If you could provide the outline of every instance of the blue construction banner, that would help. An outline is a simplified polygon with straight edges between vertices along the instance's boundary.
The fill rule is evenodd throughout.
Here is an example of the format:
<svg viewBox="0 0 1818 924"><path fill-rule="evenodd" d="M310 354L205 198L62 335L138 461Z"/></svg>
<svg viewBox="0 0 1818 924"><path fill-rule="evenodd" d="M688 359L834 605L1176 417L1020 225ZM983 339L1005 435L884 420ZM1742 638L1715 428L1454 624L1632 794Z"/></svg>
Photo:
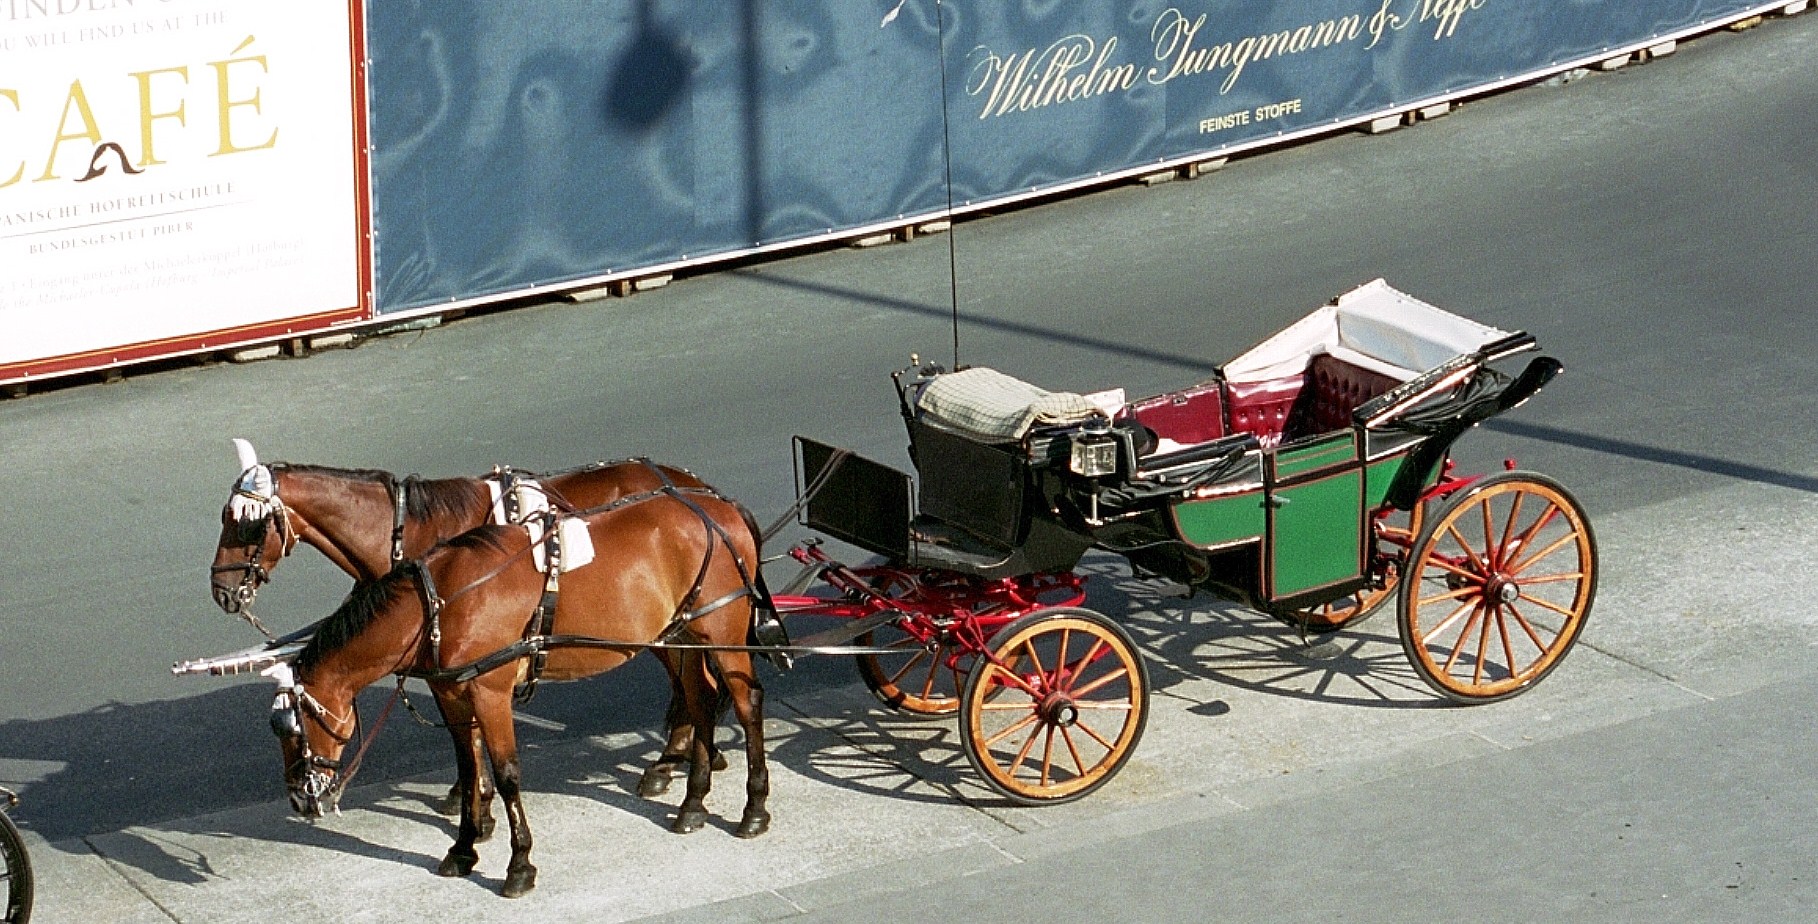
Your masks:
<svg viewBox="0 0 1818 924"><path fill-rule="evenodd" d="M733 255L905 220L931 218L1041 191L1315 132L1545 74L1780 5L1750 0L716 0L368 0L369 94L376 306L383 313L496 297Z"/></svg>

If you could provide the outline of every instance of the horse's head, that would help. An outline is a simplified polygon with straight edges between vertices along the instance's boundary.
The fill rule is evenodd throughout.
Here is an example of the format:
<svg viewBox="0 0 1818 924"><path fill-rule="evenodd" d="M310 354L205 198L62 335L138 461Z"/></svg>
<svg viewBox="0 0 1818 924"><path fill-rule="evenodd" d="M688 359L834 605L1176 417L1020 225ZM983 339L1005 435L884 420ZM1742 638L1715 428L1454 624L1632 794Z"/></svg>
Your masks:
<svg viewBox="0 0 1818 924"><path fill-rule="evenodd" d="M279 684L270 715L270 725L280 744L286 789L293 808L302 816L313 818L338 810L338 802L344 782L341 757L357 723L352 702L342 705L339 712L312 695L296 677L290 663L280 663L264 672Z"/></svg>
<svg viewBox="0 0 1818 924"><path fill-rule="evenodd" d="M234 439L243 468L221 513L222 526L211 568L211 591L216 602L227 613L237 613L251 605L261 585L267 581L278 560L287 555L297 540L288 512L278 494L275 476L270 468L258 462L250 445L245 440Z"/></svg>

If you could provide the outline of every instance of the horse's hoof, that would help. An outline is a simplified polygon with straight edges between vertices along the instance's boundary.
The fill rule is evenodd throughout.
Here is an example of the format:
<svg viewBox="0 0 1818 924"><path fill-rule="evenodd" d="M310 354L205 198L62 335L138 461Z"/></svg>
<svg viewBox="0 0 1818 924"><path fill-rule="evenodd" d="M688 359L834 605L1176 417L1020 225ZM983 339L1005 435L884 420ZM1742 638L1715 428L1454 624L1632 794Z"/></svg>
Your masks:
<svg viewBox="0 0 1818 924"><path fill-rule="evenodd" d="M666 794L670 788L671 776L669 769L662 766L652 766L643 773L640 779L637 790L639 796L645 798L653 798Z"/></svg>
<svg viewBox="0 0 1818 924"><path fill-rule="evenodd" d="M758 837L767 832L770 824L771 816L766 810L757 812L747 812L734 833L736 837L747 839Z"/></svg>
<svg viewBox="0 0 1818 924"><path fill-rule="evenodd" d="M478 860L477 854L468 855L451 851L441 862L437 870L437 875L450 878L456 878L468 876L477 864Z"/></svg>
<svg viewBox="0 0 1818 924"><path fill-rule="evenodd" d="M534 866L528 865L522 868L508 871L507 877L500 894L506 898L518 898L532 890L535 885L537 870Z"/></svg>
<svg viewBox="0 0 1818 924"><path fill-rule="evenodd" d="M679 813L671 828L672 832L678 834L687 834L701 829L705 824L708 816L706 812L701 810L684 810Z"/></svg>
<svg viewBox="0 0 1818 924"><path fill-rule="evenodd" d="M457 782L434 808L437 813L446 816L458 816L461 812L463 797L461 786Z"/></svg>
<svg viewBox="0 0 1818 924"><path fill-rule="evenodd" d="M716 751L711 762L711 768L715 771L722 771L728 768L728 762L723 752Z"/></svg>

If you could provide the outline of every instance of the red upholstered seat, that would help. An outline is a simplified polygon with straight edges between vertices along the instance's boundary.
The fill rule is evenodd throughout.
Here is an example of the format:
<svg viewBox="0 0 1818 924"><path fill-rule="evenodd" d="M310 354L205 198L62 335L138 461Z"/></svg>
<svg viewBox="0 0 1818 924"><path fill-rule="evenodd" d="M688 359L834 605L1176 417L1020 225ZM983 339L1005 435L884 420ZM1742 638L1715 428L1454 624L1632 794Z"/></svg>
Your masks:
<svg viewBox="0 0 1818 924"><path fill-rule="evenodd" d="M1220 384L1216 381L1131 403L1128 409L1140 424L1155 433L1157 437L1185 446L1196 445L1212 441L1225 435L1225 417Z"/></svg>
<svg viewBox="0 0 1818 924"><path fill-rule="evenodd" d="M1246 432L1254 434L1265 445L1274 445L1282 439L1295 404L1304 387L1305 375L1296 375L1253 383L1225 383L1227 431L1231 433Z"/></svg>
<svg viewBox="0 0 1818 924"><path fill-rule="evenodd" d="M1328 432L1350 426L1353 413L1357 407L1395 387L1399 382L1388 375L1364 369L1327 354L1321 354L1313 359L1307 373L1309 394L1291 427L1299 436Z"/></svg>

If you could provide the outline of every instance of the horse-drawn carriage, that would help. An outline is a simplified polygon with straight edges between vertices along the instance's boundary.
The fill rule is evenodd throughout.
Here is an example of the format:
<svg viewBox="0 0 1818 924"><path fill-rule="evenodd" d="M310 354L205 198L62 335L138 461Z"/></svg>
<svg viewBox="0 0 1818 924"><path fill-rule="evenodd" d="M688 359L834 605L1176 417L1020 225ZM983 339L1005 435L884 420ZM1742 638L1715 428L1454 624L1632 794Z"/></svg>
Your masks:
<svg viewBox="0 0 1818 924"><path fill-rule="evenodd" d="M888 705L917 714L959 716L964 750L987 784L1014 802L1038 804L1075 800L1109 781L1133 753L1147 720L1149 690L1141 650L1118 623L1086 608L1079 561L1092 548L1124 555L1137 570L1229 598L1318 633L1343 629L1395 598L1403 646L1415 671L1441 695L1467 704L1516 696L1553 670L1580 635L1596 586L1595 542L1581 507L1547 477L1511 470L1476 478L1453 474L1449 449L1466 429L1529 398L1561 369L1543 356L1511 375L1496 364L1535 349L1534 337L1474 323L1376 281L1350 292L1220 367L1213 379L1152 398L1052 393L984 367L951 371L916 363L894 375L915 476L809 438L795 439L801 522L879 558L858 567L839 562L818 539L788 549L802 570L774 596L755 571L756 528L750 515L684 472L641 462L594 466L544 478L535 490L551 502L526 516L533 528L482 525L523 488L515 479L424 481L246 462L215 560L217 602L231 611L247 605L272 566L299 541L315 544L362 583L324 627L245 652L178 665L183 673L268 669L281 683L273 724L285 741L293 803L319 811L353 771L339 759L357 726L351 694L388 673L429 678L455 736L464 788L462 833L442 872L465 874L489 796L476 769L489 753L514 825L511 895L529 888L535 871L516 848L522 818L508 708L513 685L596 674L648 646L662 654L677 688L670 743L639 789L656 793L672 768L691 763L689 792L675 829L698 828L713 752L709 688L728 689L747 736L751 797L738 833L755 836L769 824L753 654L852 653L868 686ZM629 589L611 575L656 559L675 572L666 595ZM769 614L846 620L789 646L767 629ZM573 539L611 548L613 562L561 575L557 562ZM330 661L348 661L362 632L395 640L326 681ZM598 623L605 608L648 611L630 622Z"/></svg>
<svg viewBox="0 0 1818 924"><path fill-rule="evenodd" d="M1552 358L1536 357L1514 376L1494 364L1535 348L1535 338L1478 324L1400 293L1379 280L1350 292L1220 367L1211 381L1130 403L1117 394L1056 395L985 368L949 372L916 365L895 375L917 478L812 440L796 439L807 526L883 557L883 564L850 569L809 543L791 551L836 594L779 596L782 611L851 615L864 621L866 642L887 643L890 654L861 654L862 675L885 702L915 713L959 713L965 752L986 781L1012 800L1036 803L1075 799L1107 781L1130 755L1146 719L1148 690L1137 646L1117 622L1078 607L1085 597L1074 568L1088 548L1123 554L1135 568L1253 607L1315 633L1340 630L1396 598L1402 646L1418 676L1455 702L1485 702L1517 695L1550 672L1576 641L1591 606L1596 577L1594 537L1582 509L1565 489L1544 476L1511 470L1476 479L1453 476L1447 456L1464 430L1527 399L1561 369Z"/></svg>

